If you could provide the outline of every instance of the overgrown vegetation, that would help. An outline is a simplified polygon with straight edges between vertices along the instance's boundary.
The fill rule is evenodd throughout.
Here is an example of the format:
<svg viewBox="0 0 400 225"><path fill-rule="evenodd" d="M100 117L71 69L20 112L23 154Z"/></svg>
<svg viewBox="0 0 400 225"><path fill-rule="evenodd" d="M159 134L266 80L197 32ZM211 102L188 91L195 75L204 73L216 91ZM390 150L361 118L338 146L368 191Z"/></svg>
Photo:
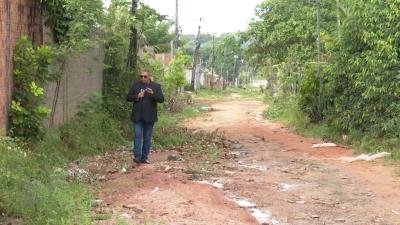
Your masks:
<svg viewBox="0 0 400 225"><path fill-rule="evenodd" d="M159 116L159 121L155 125L153 139L154 137L154 149L162 149L173 148L179 146L181 146L191 139L192 134L185 129L181 128L177 126L179 122L185 119L197 116L201 113L198 109L190 107L186 107L179 113L175 113L167 111L162 111Z"/></svg>
<svg viewBox="0 0 400 225"><path fill-rule="evenodd" d="M317 123L311 123L309 117L299 107L298 100L293 97L286 97L282 96L273 98L269 96L265 98L268 103L268 108L265 110L264 115L267 119L274 120L278 120L294 128L296 132L307 137L316 137L326 141L331 141L351 146L358 152L374 152L386 151L392 153L392 158L397 161L400 160L400 152L398 151L400 144L400 140L397 138L383 137L376 137L376 135L372 133L368 133L354 130L346 134L341 130L325 122Z"/></svg>
<svg viewBox="0 0 400 225"><path fill-rule="evenodd" d="M254 20L245 36L250 43L247 52L247 59L253 65L258 65L273 82L270 88L277 97L271 101L276 103L270 107L267 113L270 117L278 116L291 123L297 123L298 129L307 133L315 127L314 133L323 132L319 135L339 140L346 137L344 142L354 144L367 151L390 151L395 155L399 155L399 101L400 89L398 80L399 56L398 46L400 42L398 26L399 1L358 1L341 0L336 2L321 0L320 37L315 33L317 26L317 4L313 1L266 0L257 7L258 20ZM317 43L321 46L321 54L318 58Z"/></svg>
<svg viewBox="0 0 400 225"><path fill-rule="evenodd" d="M11 135L23 138L22 140L7 138L0 140L0 153L5 156L0 159L0 212L4 215L21 219L24 224L92 224L91 193L77 180L69 180L68 175L68 166L71 161L77 162L85 157L104 153L131 142L131 123L128 118L132 106L124 100L137 71L128 71L127 60L131 25L137 26L139 33L139 47L147 50L151 46L155 52L163 52L168 48L171 35L168 30L172 23L153 9L142 3L135 18L129 13L129 4L125 1L113 0L108 14L104 15L101 0L91 1L83 4L75 0L63 0L51 1L41 0L42 6L45 10L46 24L52 29L55 44L51 47L47 46L33 48L28 39L24 37L17 45L15 51L15 95L11 112ZM43 126L43 120L51 110L42 106L44 98L43 87L53 80L59 87L65 61L70 54L84 51L96 45L100 28L104 28L105 36L106 52L103 95L96 95L81 104L75 118L57 128L45 130ZM183 73L175 74L182 71L186 59L184 55L177 55L175 65L169 75L164 77L164 69L161 63L144 54L139 60L139 68L150 68L154 80L166 86L167 90L179 89L184 83ZM155 146L162 148L183 146L183 139L179 140L174 139L180 132L176 126L177 120L200 113L195 111L184 111L182 116L171 116L170 112L161 108L160 122L155 129ZM173 108L165 106L165 109L180 111L191 97L178 95ZM170 123L174 117L175 125ZM166 130L175 132L166 134Z"/></svg>
<svg viewBox="0 0 400 225"><path fill-rule="evenodd" d="M0 167L1 171L0 180L0 207L9 214L18 216L22 218L25 224L74 224L72 223L87 224L89 223L90 198L84 187L78 184L67 182L62 169L51 166L45 156L40 154L33 154L16 140L8 138L2 138L0 141L0 152L2 156L0 160Z"/></svg>
<svg viewBox="0 0 400 225"><path fill-rule="evenodd" d="M68 181L67 176L68 162L87 156L101 153L114 149L125 142L121 135L116 122L109 118L103 108L100 96L94 96L90 101L82 103L80 111L72 122L64 125L57 129L47 131L43 140L38 142L33 148L16 139L4 138L0 139L0 152L2 156L0 160L0 208L12 216L21 217L25 224L91 224L91 195L82 184Z"/></svg>
<svg viewBox="0 0 400 225"><path fill-rule="evenodd" d="M0 209L3 215L20 218L24 224L91 224L91 195L82 184L67 180L68 171L67 164L71 161L88 155L97 154L113 148L124 143L116 124L103 109L102 97L95 97L88 102L82 104L80 112L72 122L52 130L44 130L43 121L48 115L51 110L43 106L44 96L44 87L50 82L55 81L58 86L63 75L63 66L68 55L75 52L80 52L96 45L97 30L103 13L101 0L89 1L59 0L55 1L40 0L45 13L45 22L53 32L54 46L41 46L35 49L25 36L16 45L14 51L14 92L12 106L10 112L10 134L21 139L1 138L0 143L0 152L2 156L0 160Z"/></svg>

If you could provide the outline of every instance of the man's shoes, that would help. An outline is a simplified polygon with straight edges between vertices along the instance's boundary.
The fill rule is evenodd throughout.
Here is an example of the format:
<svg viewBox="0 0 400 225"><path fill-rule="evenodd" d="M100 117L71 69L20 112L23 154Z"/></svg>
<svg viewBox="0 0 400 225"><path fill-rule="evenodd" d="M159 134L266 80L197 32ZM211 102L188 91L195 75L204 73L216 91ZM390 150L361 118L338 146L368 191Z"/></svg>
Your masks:
<svg viewBox="0 0 400 225"><path fill-rule="evenodd" d="M135 159L133 159L133 162L137 163L141 163L141 160Z"/></svg>
<svg viewBox="0 0 400 225"><path fill-rule="evenodd" d="M144 164L150 164L150 161L148 160L141 160L140 162Z"/></svg>

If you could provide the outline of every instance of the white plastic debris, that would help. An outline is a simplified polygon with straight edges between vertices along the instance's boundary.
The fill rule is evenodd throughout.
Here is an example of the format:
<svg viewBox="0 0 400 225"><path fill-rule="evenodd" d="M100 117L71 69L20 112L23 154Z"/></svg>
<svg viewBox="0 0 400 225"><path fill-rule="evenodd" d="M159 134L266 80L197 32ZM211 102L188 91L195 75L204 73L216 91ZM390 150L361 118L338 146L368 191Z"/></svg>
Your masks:
<svg viewBox="0 0 400 225"><path fill-rule="evenodd" d="M154 193L158 191L160 189L157 187L150 193Z"/></svg>
<svg viewBox="0 0 400 225"><path fill-rule="evenodd" d="M329 142L327 143L313 144L312 147L315 148L319 148L330 147L334 147L338 146L334 143Z"/></svg>
<svg viewBox="0 0 400 225"><path fill-rule="evenodd" d="M356 157L340 157L339 160L341 160L343 162L352 163L350 162L359 161L371 161L380 158L381 158L392 155L390 154L392 153L384 152L380 152L382 153L371 154L373 153L367 154L362 154Z"/></svg>
<svg viewBox="0 0 400 225"><path fill-rule="evenodd" d="M212 186L219 189L223 189L224 187L224 185L223 181L219 180L213 181L215 182L211 182L204 180L200 181L198 181L198 183L211 185Z"/></svg>

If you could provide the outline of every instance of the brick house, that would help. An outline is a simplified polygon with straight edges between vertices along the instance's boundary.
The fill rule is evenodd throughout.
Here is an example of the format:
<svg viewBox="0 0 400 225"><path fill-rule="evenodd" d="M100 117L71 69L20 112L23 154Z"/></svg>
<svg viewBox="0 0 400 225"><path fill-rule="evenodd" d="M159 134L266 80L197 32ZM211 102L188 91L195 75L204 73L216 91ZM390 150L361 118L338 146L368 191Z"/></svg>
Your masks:
<svg viewBox="0 0 400 225"><path fill-rule="evenodd" d="M42 21L42 12L40 8L40 4L35 0L0 0L0 134L5 134L7 128L8 116L8 109L10 104L12 93L13 50L15 43L19 40L21 36L26 35L30 37L35 47L41 44L43 40Z"/></svg>

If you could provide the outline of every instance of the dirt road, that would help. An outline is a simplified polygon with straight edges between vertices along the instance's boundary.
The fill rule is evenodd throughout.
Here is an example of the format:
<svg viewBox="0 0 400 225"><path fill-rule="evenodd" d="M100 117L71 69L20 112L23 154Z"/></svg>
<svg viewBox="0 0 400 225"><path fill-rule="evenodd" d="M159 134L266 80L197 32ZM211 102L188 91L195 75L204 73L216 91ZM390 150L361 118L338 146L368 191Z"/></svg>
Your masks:
<svg viewBox="0 0 400 225"><path fill-rule="evenodd" d="M188 162L166 160L175 152L158 152L151 155L153 163L134 168L126 173L117 173L112 175L109 180L101 184L99 196L112 211L113 218L99 224L117 224L118 220L131 224L177 224L181 225L214 224L281 224L306 225L315 224L382 225L387 224L393 225L400 224L400 179L394 175L395 170L394 166L385 166L383 161L343 163L337 158L344 156L352 156L352 152L342 147L312 148L312 144L321 142L317 140L307 139L294 134L280 124L263 120L261 114L265 107L262 102L258 101L231 98L218 102L208 102L213 109L206 116L186 121L182 125L190 128L212 132L218 130L231 140L227 159L218 161L218 171L212 176L195 179L192 174L183 173L182 169Z"/></svg>

